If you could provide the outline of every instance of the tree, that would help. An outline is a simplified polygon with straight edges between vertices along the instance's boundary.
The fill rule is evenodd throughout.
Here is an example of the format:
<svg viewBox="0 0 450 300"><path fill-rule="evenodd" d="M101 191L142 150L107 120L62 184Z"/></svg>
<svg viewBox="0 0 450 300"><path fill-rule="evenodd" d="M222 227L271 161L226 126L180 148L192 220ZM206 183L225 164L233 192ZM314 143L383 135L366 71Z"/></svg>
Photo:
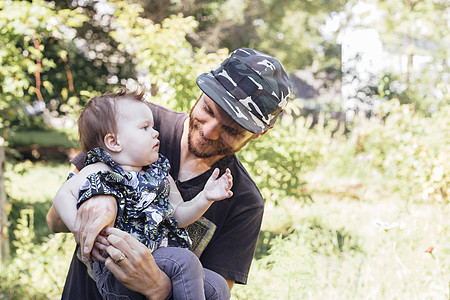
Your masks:
<svg viewBox="0 0 450 300"><path fill-rule="evenodd" d="M144 11L142 6L118 1L110 1L115 8L114 17L114 29L110 34L119 44L117 49L124 49L136 59L136 66L140 83L145 85L152 90L152 100L176 109L188 111L198 96L199 90L195 82L196 77L202 72L208 71L216 66L229 52L224 50L209 54L202 50L193 48L187 40L187 34L195 29L198 23L191 17L184 17L180 15L174 15L163 20L161 24L156 24L152 20L142 17Z"/></svg>
<svg viewBox="0 0 450 300"><path fill-rule="evenodd" d="M320 29L330 15L343 9L347 1L324 1L274 0L228 0L212 1L208 0L162 1L150 1L137 0L128 2L140 3L144 10L141 14L159 25L164 19L180 13L185 16L192 16L198 23L195 30L189 31L187 37L192 46L204 49L208 52L214 52L224 47L231 51L240 47L253 47L273 55L281 59L288 69L292 70L314 65L319 70L329 70L333 72L340 69L339 58L336 54L338 46L334 38L325 39Z"/></svg>
<svg viewBox="0 0 450 300"><path fill-rule="evenodd" d="M1 261L8 257L9 253L9 240L7 232L7 223L8 225L6 209L7 204L6 199L6 194L4 186L4 150L3 146L4 140L0 136L0 261Z"/></svg>
<svg viewBox="0 0 450 300"><path fill-rule="evenodd" d="M449 100L444 98L448 93L448 83L445 79L450 72L450 67L448 59L450 52L450 38L448 34L448 25L450 21L450 2L446 1L424 0L405 0L399 1L381 0L375 2L382 14L382 19L375 24L385 45L387 51L395 55L406 57L406 65L402 73L402 81L407 87L407 102L416 103L416 108L424 110L435 110L437 106Z"/></svg>
<svg viewBox="0 0 450 300"><path fill-rule="evenodd" d="M79 108L92 96L114 90L119 85L125 85L134 79L140 79L142 83L151 87L155 101L167 102L169 106L186 110L198 95L195 83L195 79L198 74L214 66L227 54L227 50L219 51L219 56L214 53L206 54L203 50L195 49L186 41L186 34L198 25L192 17L185 18L180 15L164 19L160 25L143 16L144 9L139 5L121 1L109 1L107 8L99 6L99 2L91 1L78 2L74 1L59 1L49 2L41 0L27 1L1 1L0 3L0 25L2 29L0 59L0 128L2 136L7 137L9 132L19 127L44 126L41 116L35 117L31 115L47 108L60 115L69 114L78 115ZM124 36L124 31L130 35Z"/></svg>
<svg viewBox="0 0 450 300"><path fill-rule="evenodd" d="M0 26L2 34L0 36L0 91L0 128L3 136L7 136L7 130L19 125L28 125L30 118L25 106L35 102L42 103L51 101L47 96L54 93L55 84L58 80L53 80L53 70L58 67L59 60L63 60L68 57L66 50L71 42L71 28L79 26L86 17L72 10L65 10L55 11L53 3L36 0L31 2L25 1L0 1ZM67 72L59 73L59 81L64 81L67 87L68 78L64 78ZM46 56L51 48L52 55Z"/></svg>

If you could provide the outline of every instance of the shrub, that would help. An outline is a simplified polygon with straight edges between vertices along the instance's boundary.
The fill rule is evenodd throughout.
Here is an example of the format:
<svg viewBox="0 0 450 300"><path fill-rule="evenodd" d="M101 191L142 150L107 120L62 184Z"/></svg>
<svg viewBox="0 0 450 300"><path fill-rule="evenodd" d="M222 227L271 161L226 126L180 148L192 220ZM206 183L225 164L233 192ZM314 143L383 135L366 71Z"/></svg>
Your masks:
<svg viewBox="0 0 450 300"><path fill-rule="evenodd" d="M313 200L306 190L306 182L302 175L307 171L311 170L318 165L321 160L328 137L324 131L320 129L309 130L304 127L304 122L303 118L296 119L289 115L285 115L282 119L278 121L274 128L270 130L263 136L250 142L249 146L239 152L239 156L259 188L263 196L266 201L272 201L276 203L286 197L292 197L304 201Z"/></svg>
<svg viewBox="0 0 450 300"><path fill-rule="evenodd" d="M419 195L412 200L421 200L429 202L448 202L448 197L450 186L450 138L449 134L450 130L450 106L448 105L428 117L419 112L415 112L412 105L400 105L395 100L389 103L390 113L385 122L377 124L362 122L354 132L352 141L356 157L365 156L373 167L395 181L398 189L413 195Z"/></svg>
<svg viewBox="0 0 450 300"><path fill-rule="evenodd" d="M12 259L0 264L0 280L1 284L0 289L0 298L5 297L9 299L58 299L61 294L67 272L70 265L70 261L75 244L74 240L70 235L64 234L51 235L43 244L35 244L29 241L35 240L34 225L34 214L32 209L25 209L21 211L21 217L18 219L17 228L14 232L15 238L13 242L16 249Z"/></svg>

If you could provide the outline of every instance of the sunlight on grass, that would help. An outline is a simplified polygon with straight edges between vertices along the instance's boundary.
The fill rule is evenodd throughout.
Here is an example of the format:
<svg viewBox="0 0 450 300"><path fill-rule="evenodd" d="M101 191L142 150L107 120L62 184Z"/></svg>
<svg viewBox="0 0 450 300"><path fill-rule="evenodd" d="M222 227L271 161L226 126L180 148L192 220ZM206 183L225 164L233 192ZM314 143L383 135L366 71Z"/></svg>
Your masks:
<svg viewBox="0 0 450 300"><path fill-rule="evenodd" d="M39 202L44 202L52 199L61 185L65 181L70 170L70 164L52 163L48 163L42 162L34 163L27 161L26 162L18 163L14 165L7 164L6 167L7 181L5 182L5 186L11 199L27 199L30 203ZM23 184L16 184L20 182Z"/></svg>
<svg viewBox="0 0 450 300"><path fill-rule="evenodd" d="M307 176L312 179L309 186L315 203L306 205L295 201L282 201L280 206L267 205L263 223L262 238L266 237L267 255L254 260L247 287L237 286L233 292L234 299L448 299L448 288L450 264L450 245L447 240L450 223L448 216L450 210L447 205L415 203L408 203L394 193L387 197L376 197L382 194L390 194L370 186L370 182L358 183L359 195L372 194L369 198L365 196L351 197L341 197L342 189L349 189L345 194L351 194L355 181L340 178L336 181L313 180L324 177L323 169L319 168ZM376 224L378 220L390 224L395 222L399 225L389 230ZM432 255L424 251L431 246L436 247ZM266 232L274 233L270 241ZM335 191L339 185L341 191ZM330 183L328 188L324 182ZM330 173L325 175L330 178Z"/></svg>

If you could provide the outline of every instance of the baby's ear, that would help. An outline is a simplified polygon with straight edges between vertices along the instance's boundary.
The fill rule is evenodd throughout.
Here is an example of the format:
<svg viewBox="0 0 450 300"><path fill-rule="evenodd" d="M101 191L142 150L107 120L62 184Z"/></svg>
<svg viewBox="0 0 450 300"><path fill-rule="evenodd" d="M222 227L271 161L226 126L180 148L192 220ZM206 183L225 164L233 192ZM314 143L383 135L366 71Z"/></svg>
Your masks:
<svg viewBox="0 0 450 300"><path fill-rule="evenodd" d="M114 134L108 133L104 138L104 142L107 149L113 152L119 152L123 149L122 148L117 138Z"/></svg>

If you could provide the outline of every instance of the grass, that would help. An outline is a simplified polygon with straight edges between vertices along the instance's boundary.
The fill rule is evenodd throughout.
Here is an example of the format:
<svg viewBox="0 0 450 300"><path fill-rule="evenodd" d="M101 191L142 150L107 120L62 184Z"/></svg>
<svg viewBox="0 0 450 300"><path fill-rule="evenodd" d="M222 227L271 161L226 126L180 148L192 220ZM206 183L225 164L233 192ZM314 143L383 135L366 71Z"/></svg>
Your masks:
<svg viewBox="0 0 450 300"><path fill-rule="evenodd" d="M22 210L31 208L34 212L34 226L36 233L36 242L42 242L51 232L47 225L45 217L52 203L52 199L61 185L65 180L68 174L69 168L69 164L46 162L42 162L32 163L28 161L22 163L18 163L14 165L7 165L6 170L8 180L5 183L5 188L8 192L9 206L9 229L12 239L14 239L14 232Z"/></svg>
<svg viewBox="0 0 450 300"><path fill-rule="evenodd" d="M11 147L37 145L41 147L46 147L61 146L66 149L77 147L77 142L74 141L70 134L58 130L52 129L45 130L33 130L19 131L15 132L8 137L8 141Z"/></svg>
<svg viewBox="0 0 450 300"><path fill-rule="evenodd" d="M390 182L381 182L377 176L363 178L347 177L320 165L315 171L307 174L309 191L314 199L313 203L306 205L292 199L283 201L280 206L267 205L264 217L259 250L262 244L266 252L255 257L247 286L237 286L233 291L233 299L449 299L450 266L448 234L450 223L448 205L440 204L409 202L397 192L388 189ZM388 230L376 224L381 221L396 227ZM435 247L432 254L425 252L431 246Z"/></svg>

